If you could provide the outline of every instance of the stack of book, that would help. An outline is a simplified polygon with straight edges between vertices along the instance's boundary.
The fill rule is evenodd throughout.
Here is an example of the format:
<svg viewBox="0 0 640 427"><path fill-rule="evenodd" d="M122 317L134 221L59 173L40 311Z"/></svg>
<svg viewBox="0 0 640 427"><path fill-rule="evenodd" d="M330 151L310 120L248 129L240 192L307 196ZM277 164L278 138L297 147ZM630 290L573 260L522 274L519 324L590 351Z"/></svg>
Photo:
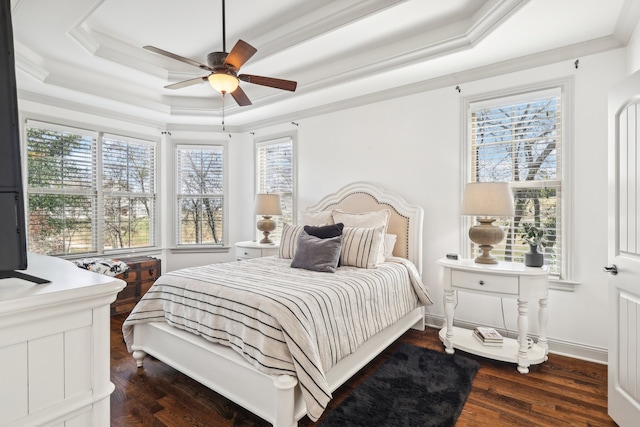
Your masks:
<svg viewBox="0 0 640 427"><path fill-rule="evenodd" d="M476 327L473 332L474 337L480 341L483 345L492 346L502 346L503 342L503 336L493 328L487 327Z"/></svg>

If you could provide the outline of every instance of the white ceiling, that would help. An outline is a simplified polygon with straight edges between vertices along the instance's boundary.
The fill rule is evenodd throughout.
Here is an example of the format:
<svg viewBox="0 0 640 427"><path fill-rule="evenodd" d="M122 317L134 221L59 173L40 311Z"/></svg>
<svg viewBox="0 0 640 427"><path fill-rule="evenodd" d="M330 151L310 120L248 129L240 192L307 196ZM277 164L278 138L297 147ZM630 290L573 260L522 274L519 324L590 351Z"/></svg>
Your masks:
<svg viewBox="0 0 640 427"><path fill-rule="evenodd" d="M226 5L227 52L241 38L259 50L242 68L241 72L298 81L298 89L294 93L241 82L253 105L240 108L229 95L223 103L226 129L245 130L436 87L461 84L472 79L551 62L576 59L584 55L626 45L640 16L640 1L633 0L227 0ZM208 74L197 68L142 49L148 44L205 64L209 52L222 51L222 0L11 0L20 98L137 122L170 129L198 125L220 127L223 110L222 97L206 83L176 90L163 89L166 85Z"/></svg>

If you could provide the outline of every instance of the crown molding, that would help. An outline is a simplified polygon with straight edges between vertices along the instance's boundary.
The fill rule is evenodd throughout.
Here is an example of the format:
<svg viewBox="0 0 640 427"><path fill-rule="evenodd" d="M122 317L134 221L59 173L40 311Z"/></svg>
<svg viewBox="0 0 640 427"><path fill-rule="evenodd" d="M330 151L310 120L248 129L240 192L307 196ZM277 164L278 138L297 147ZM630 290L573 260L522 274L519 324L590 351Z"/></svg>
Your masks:
<svg viewBox="0 0 640 427"><path fill-rule="evenodd" d="M77 112L116 120L128 123L162 129L167 125L163 120L156 120L146 119L140 116L104 108L102 108L74 101L67 100L26 90L18 89L17 93L19 100L28 101L43 105Z"/></svg>
<svg viewBox="0 0 640 427"><path fill-rule="evenodd" d="M43 58L21 43L14 39L15 66L40 82L44 82L50 74L48 70L42 65L43 61Z"/></svg>

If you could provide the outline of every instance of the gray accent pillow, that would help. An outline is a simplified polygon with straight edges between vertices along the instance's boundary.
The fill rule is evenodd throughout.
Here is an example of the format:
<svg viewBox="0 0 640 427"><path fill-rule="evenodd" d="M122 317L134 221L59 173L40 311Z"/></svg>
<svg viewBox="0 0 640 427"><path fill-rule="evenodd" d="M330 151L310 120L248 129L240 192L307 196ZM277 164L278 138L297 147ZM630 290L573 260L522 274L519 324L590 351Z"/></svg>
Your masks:
<svg viewBox="0 0 640 427"><path fill-rule="evenodd" d="M296 250L291 265L292 268L300 268L314 271L325 272L335 272L339 261L342 243L342 235L330 238L323 239L310 235L303 231L298 238Z"/></svg>

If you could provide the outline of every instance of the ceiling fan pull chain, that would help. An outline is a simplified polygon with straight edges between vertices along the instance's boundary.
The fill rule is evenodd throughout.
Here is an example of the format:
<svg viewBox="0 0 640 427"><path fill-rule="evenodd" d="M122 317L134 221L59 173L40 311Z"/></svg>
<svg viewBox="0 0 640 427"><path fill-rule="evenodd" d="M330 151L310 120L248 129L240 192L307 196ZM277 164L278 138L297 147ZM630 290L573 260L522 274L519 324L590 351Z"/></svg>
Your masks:
<svg viewBox="0 0 640 427"><path fill-rule="evenodd" d="M226 93L223 92L222 95L222 128L223 132L226 130L225 125L225 97ZM223 1L224 3L224 0Z"/></svg>

